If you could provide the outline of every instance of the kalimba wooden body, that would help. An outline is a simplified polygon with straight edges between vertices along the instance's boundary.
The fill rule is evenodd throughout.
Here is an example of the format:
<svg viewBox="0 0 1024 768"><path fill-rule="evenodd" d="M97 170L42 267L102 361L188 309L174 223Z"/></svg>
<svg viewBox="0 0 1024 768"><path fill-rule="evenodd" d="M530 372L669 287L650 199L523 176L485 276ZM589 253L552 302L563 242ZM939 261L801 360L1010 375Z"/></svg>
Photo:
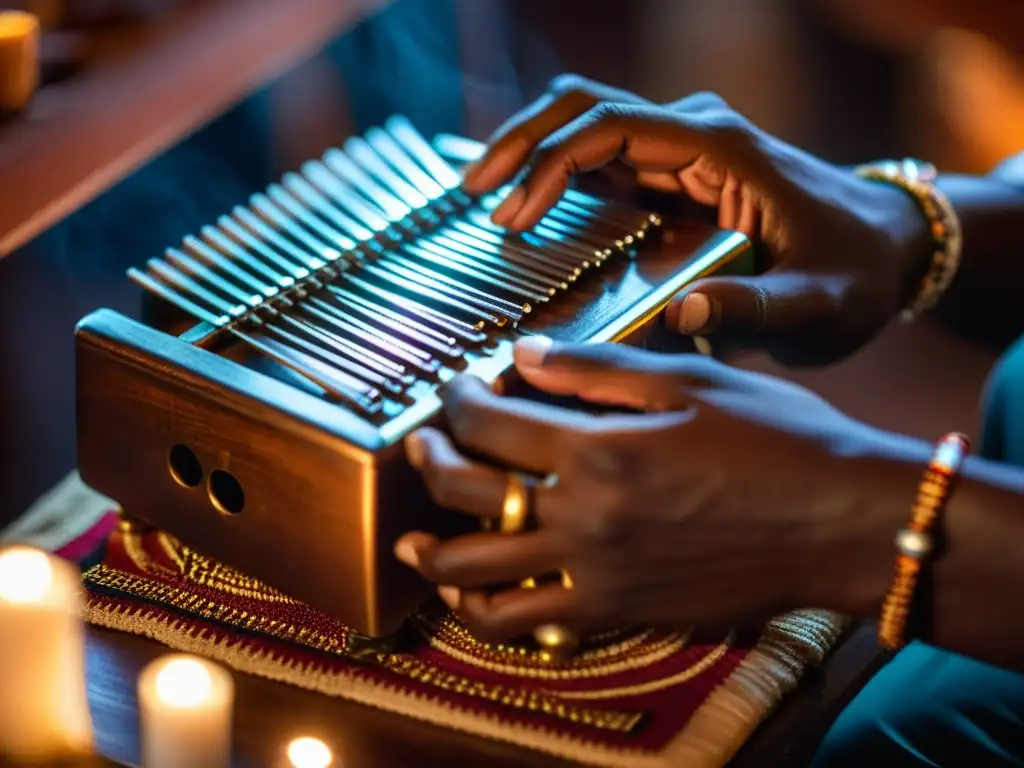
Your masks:
<svg viewBox="0 0 1024 768"><path fill-rule="evenodd" d="M82 320L76 333L78 461L83 480L121 505L128 515L173 534L185 544L373 637L392 633L433 589L393 557L392 545L400 535L415 528L450 535L473 522L434 506L404 456L402 438L424 424L443 426L438 387L461 370L517 388L511 368L511 344L521 334L538 333L573 342L633 341L641 337L671 296L700 275L723 269L748 269L746 239L701 223L650 214L580 193L541 236L523 239L486 228L480 201L466 199L442 156L464 161L481 147L449 138L428 145L398 119L305 169L233 213L134 277L153 293L204 320L178 336L103 309ZM494 316L536 290L540 276L520 259L494 273L495 256L534 254L549 266L548 278L589 247L607 241L585 269L569 269L563 282L522 317ZM473 307L497 322L470 322L464 307L443 318L437 311L465 284L482 296ZM450 345L435 371L411 354L428 343ZM417 294L404 290L417 275L443 273L450 282ZM437 243L469 245L453 256L456 271L447 270ZM388 290L368 294L360 276L369 274ZM408 206L390 212L384 188ZM345 175L346 165L353 157L367 176ZM300 269L290 276L276 261L283 258ZM429 198L422 211L415 206L417 190ZM343 229L362 207L364 218ZM626 218L638 226L615 229ZM513 282L495 282L499 272Z"/></svg>

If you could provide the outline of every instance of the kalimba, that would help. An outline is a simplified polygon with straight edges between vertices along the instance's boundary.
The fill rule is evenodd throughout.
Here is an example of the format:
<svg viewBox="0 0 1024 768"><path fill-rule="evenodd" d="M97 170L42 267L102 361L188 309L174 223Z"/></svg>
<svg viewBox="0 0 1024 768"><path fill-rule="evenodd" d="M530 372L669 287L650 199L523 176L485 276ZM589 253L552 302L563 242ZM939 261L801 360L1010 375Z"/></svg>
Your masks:
<svg viewBox="0 0 1024 768"><path fill-rule="evenodd" d="M78 452L83 480L133 514L204 554L375 637L391 633L433 590L392 556L393 542L411 528L449 534L459 529L460 517L434 507L404 456L402 438L421 425L442 423L438 390L459 371L512 383L511 347L517 336L534 333L577 342L629 341L643 331L671 297L695 278L733 263L748 250L744 237L692 222L679 224L615 198L573 188L530 233L510 234L488 218L505 191L473 199L462 190L457 165L480 154L482 145L446 135L428 143L405 118L396 117L299 168L129 276L154 296L195 320L177 335L102 309L81 321L76 336Z"/></svg>

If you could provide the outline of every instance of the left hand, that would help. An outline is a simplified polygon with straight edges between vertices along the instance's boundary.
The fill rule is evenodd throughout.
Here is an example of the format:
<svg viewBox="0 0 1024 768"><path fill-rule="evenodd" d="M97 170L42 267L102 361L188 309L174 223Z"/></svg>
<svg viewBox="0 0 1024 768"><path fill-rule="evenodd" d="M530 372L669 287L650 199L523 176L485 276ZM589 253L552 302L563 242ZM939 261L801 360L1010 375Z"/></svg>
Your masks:
<svg viewBox="0 0 1024 768"><path fill-rule="evenodd" d="M481 532L443 541L423 532L408 533L396 544L396 555L441 587L440 594L479 638L498 641L529 634L536 626L556 622L583 634L631 625L732 627L753 625L786 610L807 607L874 612L890 577L891 532L899 526L879 529L861 490L868 486L855 458L872 441L873 430L852 420L809 391L775 378L740 371L700 356L665 356L614 345L562 346L533 338L516 346L516 368L531 385L547 392L640 411L597 416L494 394L481 380L462 376L447 390L445 406L452 437L428 427L410 437L406 450L438 504L487 519L500 516L508 474L466 457L463 448L536 476L557 475L555 486L536 488L533 508L537 529L515 535ZM555 574L564 569L571 575L573 586L509 587L527 578Z"/></svg>

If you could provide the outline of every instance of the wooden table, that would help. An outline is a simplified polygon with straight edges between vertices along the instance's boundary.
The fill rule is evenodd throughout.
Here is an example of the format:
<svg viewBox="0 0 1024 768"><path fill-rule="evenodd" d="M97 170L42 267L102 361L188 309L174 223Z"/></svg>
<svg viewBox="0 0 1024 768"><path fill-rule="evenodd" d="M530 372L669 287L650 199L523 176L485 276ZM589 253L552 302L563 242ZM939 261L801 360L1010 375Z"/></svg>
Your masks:
<svg viewBox="0 0 1024 768"><path fill-rule="evenodd" d="M378 710L247 675L236 675L235 765L268 768L278 765L284 747L291 739L308 734L323 739L334 750L339 768L423 768L484 765L494 768L552 768L576 765L509 745L467 735ZM805 766L821 736L844 705L886 659L876 645L873 626L865 625L852 629L819 671L809 677L762 727L731 764L729 768ZM90 629L88 637L88 687L99 751L124 764L134 764L139 755L135 681L141 668L167 650L152 641L104 630Z"/></svg>
<svg viewBox="0 0 1024 768"><path fill-rule="evenodd" d="M82 71L64 82L43 88L25 114L0 126L0 260L138 168L299 61L303 61L367 15L387 4L388 0L196 0L164 20L117 28L91 37L84 49L86 57Z"/></svg>

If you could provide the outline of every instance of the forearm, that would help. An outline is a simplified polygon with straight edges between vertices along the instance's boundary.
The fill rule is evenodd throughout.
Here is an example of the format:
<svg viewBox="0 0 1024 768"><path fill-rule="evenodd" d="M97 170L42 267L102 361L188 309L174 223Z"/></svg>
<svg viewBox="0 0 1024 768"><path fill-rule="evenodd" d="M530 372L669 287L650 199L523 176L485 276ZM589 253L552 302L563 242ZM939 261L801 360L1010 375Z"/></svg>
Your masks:
<svg viewBox="0 0 1024 768"><path fill-rule="evenodd" d="M1024 286L1024 186L1016 186L997 176L977 177L948 175L940 178L939 187L950 199L960 218L963 231L963 252L958 275L934 312L940 320L963 331L1000 344L1008 343L1024 332L1024 302L1020 299Z"/></svg>
<svg viewBox="0 0 1024 768"><path fill-rule="evenodd" d="M1024 670L1024 610L1020 610L1024 581L1024 470L972 457L967 459L941 519L947 547L929 566L933 573L934 635L926 639L936 645L995 665ZM932 452L931 444L907 438L888 436L865 456L854 460L868 478L862 513L871 518L868 529L875 531L872 544L866 545L862 554L861 590L840 589L848 611L876 617L893 575L896 553L894 539L896 532L907 524L916 490Z"/></svg>

